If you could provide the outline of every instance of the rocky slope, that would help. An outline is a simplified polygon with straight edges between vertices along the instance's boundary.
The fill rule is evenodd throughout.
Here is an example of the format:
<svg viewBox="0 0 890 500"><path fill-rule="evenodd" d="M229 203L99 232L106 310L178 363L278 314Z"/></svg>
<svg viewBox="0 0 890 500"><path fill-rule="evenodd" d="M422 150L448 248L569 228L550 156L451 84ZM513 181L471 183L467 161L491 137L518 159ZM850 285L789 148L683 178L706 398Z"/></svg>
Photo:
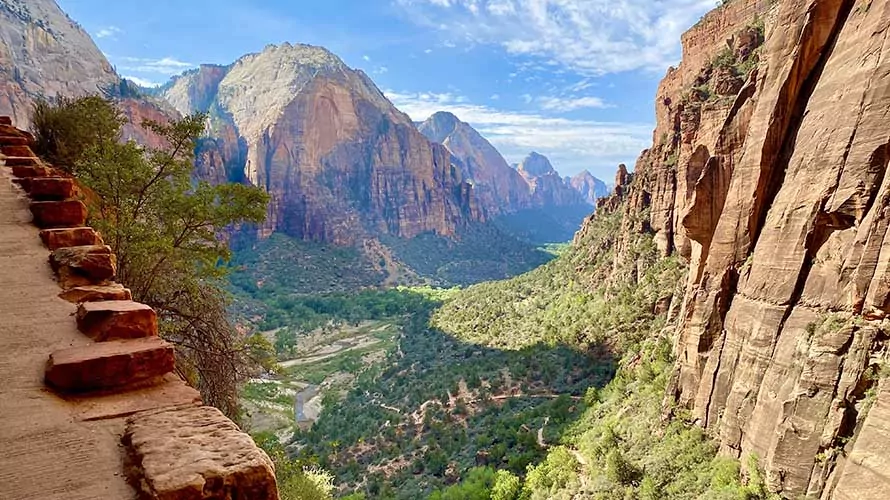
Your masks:
<svg viewBox="0 0 890 500"><path fill-rule="evenodd" d="M882 499L890 487L889 460L890 382L886 379L887 315L890 310L888 219L890 180L885 176L890 156L886 119L890 105L889 3L870 0L733 0L709 14L683 36L683 64L667 72L656 97L657 121L653 147L640 156L628 194L630 203L623 231L652 231L662 255L677 254L690 265L686 294L679 306L680 321L675 346L678 366L666 401L690 409L694 419L719 441L723 453L737 457L758 456L771 488L787 498Z"/></svg>
<svg viewBox="0 0 890 500"><path fill-rule="evenodd" d="M0 0L0 114L9 115L19 127L25 128L29 125L31 104L37 96L53 97L57 95L78 95L97 92L101 88L118 83L118 78L111 66L84 30L67 16L53 0Z"/></svg>
<svg viewBox="0 0 890 500"><path fill-rule="evenodd" d="M606 183L592 175L589 171L586 170L574 176L565 178L565 183L580 193L585 202L591 205L595 205L598 199L607 197L610 193Z"/></svg>
<svg viewBox="0 0 890 500"><path fill-rule="evenodd" d="M493 214L515 211L531 207L533 203L530 187L523 177L509 165L501 155L487 140L468 124L459 120L454 114L446 112L437 112L418 126L418 130L431 141L444 145L456 158L456 162L468 182L472 183L481 205L488 213Z"/></svg>
<svg viewBox="0 0 890 500"><path fill-rule="evenodd" d="M162 94L179 112L210 111L212 140L206 140L200 153L202 173L211 179L245 181L265 187L272 196L268 220L262 233L281 231L295 237L338 243L353 243L364 234L389 234L408 238L426 232L452 236L461 224L484 219L469 186L443 146L430 143L417 131L408 117L394 108L364 73L350 69L331 53L319 47L286 44L267 47L262 53L246 55L228 67L203 66L172 81Z"/></svg>
<svg viewBox="0 0 890 500"><path fill-rule="evenodd" d="M547 157L532 151L516 168L518 172L526 181L530 187L534 204L538 206L575 206L589 204L579 191L567 184L554 168Z"/></svg>

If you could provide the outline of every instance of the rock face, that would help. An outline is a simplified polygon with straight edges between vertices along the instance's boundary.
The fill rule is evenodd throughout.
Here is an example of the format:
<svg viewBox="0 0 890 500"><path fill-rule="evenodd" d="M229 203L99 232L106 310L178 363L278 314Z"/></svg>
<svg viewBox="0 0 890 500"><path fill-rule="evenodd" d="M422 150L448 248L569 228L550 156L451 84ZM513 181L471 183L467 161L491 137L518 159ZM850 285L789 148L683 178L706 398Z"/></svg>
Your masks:
<svg viewBox="0 0 890 500"><path fill-rule="evenodd" d="M444 145L455 158L455 164L459 166L466 181L472 184L481 206L488 214L509 213L534 206L530 184L512 167L489 142L467 123L460 121L453 113L437 112L417 127L431 141Z"/></svg>
<svg viewBox="0 0 890 500"><path fill-rule="evenodd" d="M547 157L532 151L517 167L517 171L529 184L534 204L538 206L567 206L590 205L580 192L565 183L564 179L557 173Z"/></svg>
<svg viewBox="0 0 890 500"><path fill-rule="evenodd" d="M574 176L565 179L566 183L580 194L586 203L592 205L596 205L598 199L607 197L610 193L609 189L603 181L593 176L590 172L586 170Z"/></svg>
<svg viewBox="0 0 890 500"><path fill-rule="evenodd" d="M890 311L890 242L888 232L890 138L885 129L890 100L889 3L864 0L734 0L715 10L683 36L683 63L667 72L656 97L657 121L653 147L640 156L629 192L628 222L648 213L643 225L626 222L623 230L652 231L663 255L675 254L689 263L690 271L676 339L677 366L667 399L689 409L697 422L718 439L723 453L741 458L756 453L773 490L788 498L884 499L890 483L886 467L887 391L883 380L878 388L880 363L886 362L887 316Z"/></svg>
<svg viewBox="0 0 890 500"><path fill-rule="evenodd" d="M395 109L364 73L351 69L324 48L285 44L267 47L262 53L246 55L228 67L203 66L174 80L165 88L162 96L180 112L211 111L211 136L199 149L199 171L210 180L246 182L265 187L272 197L268 218L261 234L281 231L295 237L343 244L352 243L368 233L410 237L426 232L449 236L462 224L484 218L471 191L446 148L424 139L407 116Z"/></svg>
<svg viewBox="0 0 890 500"><path fill-rule="evenodd" d="M14 122L21 128L27 128L30 117L30 108L34 98L39 96L78 95L97 92L101 88L117 83L119 79L108 62L84 30L67 16L53 0L1 0L0 5L0 114L12 116Z"/></svg>

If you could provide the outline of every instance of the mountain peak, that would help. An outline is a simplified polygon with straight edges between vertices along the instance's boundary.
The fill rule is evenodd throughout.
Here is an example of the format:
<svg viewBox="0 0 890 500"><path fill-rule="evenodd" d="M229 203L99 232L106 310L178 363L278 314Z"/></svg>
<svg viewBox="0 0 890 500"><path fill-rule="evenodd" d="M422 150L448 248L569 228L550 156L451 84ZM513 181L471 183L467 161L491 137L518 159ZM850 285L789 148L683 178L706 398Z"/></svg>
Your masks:
<svg viewBox="0 0 890 500"><path fill-rule="evenodd" d="M435 142L442 143L453 133L457 130L462 123L455 114L445 111L438 111L432 115L426 120L418 126L418 129L431 140Z"/></svg>
<svg viewBox="0 0 890 500"><path fill-rule="evenodd" d="M533 151L527 155L519 165L517 170L529 176L536 177L552 174L556 174L555 170L547 157L538 153Z"/></svg>

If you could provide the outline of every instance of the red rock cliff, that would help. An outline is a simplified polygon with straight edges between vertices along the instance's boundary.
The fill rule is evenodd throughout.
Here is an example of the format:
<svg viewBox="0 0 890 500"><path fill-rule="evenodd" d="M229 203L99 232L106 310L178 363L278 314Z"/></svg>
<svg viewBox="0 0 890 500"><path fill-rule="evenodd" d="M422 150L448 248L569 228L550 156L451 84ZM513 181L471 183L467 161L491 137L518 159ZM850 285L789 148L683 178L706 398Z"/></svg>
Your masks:
<svg viewBox="0 0 890 500"><path fill-rule="evenodd" d="M677 367L668 400L690 409L695 419L719 441L723 453L738 457L756 454L773 490L789 498L879 499L890 490L890 384L879 372L886 360L887 316L890 308L890 236L887 232L890 191L887 117L890 112L890 3L876 0L735 0L709 14L683 37L684 62L666 74L656 97L657 121L653 147L640 156L629 194L631 215L648 214L648 222L632 230L652 230L661 251L689 261L690 271L676 341Z"/></svg>
<svg viewBox="0 0 890 500"><path fill-rule="evenodd" d="M319 47L286 44L268 47L262 53L245 56L229 67L204 66L175 80L163 96L181 112L210 111L211 138L201 146L199 168L208 179L244 181L265 187L272 196L269 216L262 233L281 231L295 237L348 244L365 234L383 233L409 238L428 231L451 236L462 223L483 218L471 190L445 148L429 142L417 131L408 117L394 108L364 73L349 69L336 56Z"/></svg>

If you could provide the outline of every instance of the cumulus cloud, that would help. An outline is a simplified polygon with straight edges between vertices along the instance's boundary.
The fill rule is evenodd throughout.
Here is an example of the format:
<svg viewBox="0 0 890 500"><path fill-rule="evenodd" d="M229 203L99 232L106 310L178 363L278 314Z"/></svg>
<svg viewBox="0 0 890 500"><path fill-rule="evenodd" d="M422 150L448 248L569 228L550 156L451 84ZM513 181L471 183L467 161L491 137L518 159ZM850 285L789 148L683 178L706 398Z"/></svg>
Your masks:
<svg viewBox="0 0 890 500"><path fill-rule="evenodd" d="M449 93L413 93L387 90L385 94L396 107L406 113L415 121L423 121L437 111L449 111L470 124L493 144L509 162L518 162L532 150L546 154L562 174L568 175L588 169L600 176L611 176L617 163L623 162L632 164L641 151L651 143L652 124L636 123L617 123L544 116L540 114L508 111L471 103L464 97Z"/></svg>
<svg viewBox="0 0 890 500"><path fill-rule="evenodd" d="M395 0L416 23L437 30L450 39L460 37L470 44L480 43L498 45L510 54L532 57L568 68L580 74L593 76L640 69L661 72L680 58L678 39L683 31L693 24L706 12L714 7L715 0L407 0Z"/></svg>
<svg viewBox="0 0 890 500"><path fill-rule="evenodd" d="M118 58L114 58L119 70L130 72L171 76L179 74L186 70L193 68L194 64L178 60L172 57L166 57L158 59L130 57L122 57Z"/></svg>

